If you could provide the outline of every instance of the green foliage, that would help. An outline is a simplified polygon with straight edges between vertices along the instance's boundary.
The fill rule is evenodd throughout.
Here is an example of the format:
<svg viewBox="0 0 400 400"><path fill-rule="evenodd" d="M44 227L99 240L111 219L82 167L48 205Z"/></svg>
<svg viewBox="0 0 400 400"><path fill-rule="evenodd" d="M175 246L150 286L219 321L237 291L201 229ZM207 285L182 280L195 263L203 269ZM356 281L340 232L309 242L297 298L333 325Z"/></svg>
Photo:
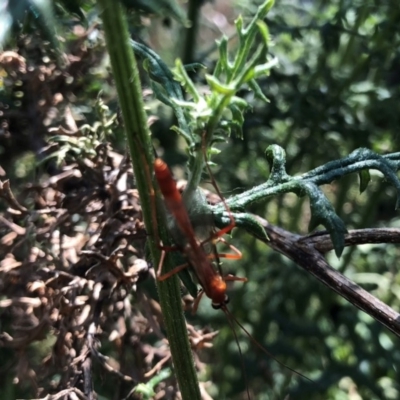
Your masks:
<svg viewBox="0 0 400 400"><path fill-rule="evenodd" d="M56 164L59 165L70 156L75 160L82 158L88 158L89 160L97 156L97 148L112 138L113 133L117 126L117 114L111 114L109 109L99 96L95 104L95 115L97 120L93 125L85 124L81 126L78 132L74 132L74 136L70 135L54 135L49 138L49 142L50 146L55 144L56 150L51 151L51 153L40 162L45 163L54 158L56 159Z"/></svg>
<svg viewBox="0 0 400 400"><path fill-rule="evenodd" d="M398 249L393 246L374 245L358 250L343 250L346 228L360 228L375 225L399 226L399 220L393 205L399 206L399 153L379 155L397 150L399 118L399 43L397 30L400 11L395 3L349 3L336 1L305 4L280 3L270 10L273 2L268 1L257 7L250 2L242 6L255 11L249 18L239 17L235 23L237 44L231 44L225 35L218 42L212 61L201 58L195 66L196 78L178 58L172 71L156 51L141 43L131 42L136 55L142 60L155 97L174 111L177 125L173 128L184 140L184 150L189 156L189 191L196 189L204 171L203 145L218 167L216 180L225 188L240 188L241 193L228 199L229 206L235 213L236 225L259 237L266 237L262 225L245 210L249 209L290 230L305 233L321 224L329 231L339 260L328 255L331 264L389 304L400 306L398 295L399 275L397 271ZM238 245L245 255L236 273L248 276L249 282L236 292L230 307L237 318L249 327L259 343L271 345L271 352L315 381L315 385L289 378L285 371L250 349L246 349L244 361L251 389L258 398L282 398L289 394L294 398L341 399L351 395L374 399L396 399L399 392L397 370L400 362L395 338L376 323L293 268L290 263L256 243L252 237L241 236ZM217 397L235 398L244 389L238 368L240 361L225 320L218 314L211 314L207 303L200 311L201 324L222 327L218 347L224 356L220 364L211 364L211 373L219 391ZM27 15L47 38L52 35L52 49L62 51L55 34L55 20L50 7L42 9L47 2L10 2L0 16L0 43L4 43L14 21L24 21ZM69 156L94 158L97 148L115 126L115 116L101 114L93 117L98 123L87 125L81 137L57 136L51 140L58 143L58 162ZM170 16L182 22L186 19L172 1L155 2L123 1L127 8ZM83 1L62 1L63 8L84 20ZM223 205L212 207L217 222L222 225L230 221ZM361 196L354 189L354 182L345 176L358 173ZM151 396L157 381L149 381L146 388L147 396ZM305 216L304 200L309 202L310 216ZM228 151L222 145L233 132ZM201 65L211 65L205 75Z"/></svg>
<svg viewBox="0 0 400 400"><path fill-rule="evenodd" d="M156 396L156 392L154 390L157 385L161 382L166 379L171 375L171 371L169 369L165 369L160 371L158 375L157 375L151 379L146 383L141 383L136 386L131 392L132 393L136 393L140 395L141 395L144 400L149 400L153 398Z"/></svg>
<svg viewBox="0 0 400 400"><path fill-rule="evenodd" d="M242 137L243 114L249 107L248 103L243 99L236 96L237 92L245 85L249 85L259 97L266 101L259 88L256 79L262 76L268 75L270 70L277 62L277 58L270 58L267 52L270 39L267 26L262 21L272 6L274 1L266 1L259 8L251 22L244 28L243 21L240 16L235 23L239 42L232 61L228 53L228 43L225 37L218 43L219 55L217 64L212 74L206 74L205 78L209 86L210 94L202 95L191 80L179 60L176 62L175 79L179 81L191 97L190 101L181 102L177 103L183 110L189 123L190 132L185 132L191 136L188 145L190 155L198 159L203 155L198 151L199 145L204 146L212 152L211 145L214 141L221 140L220 136L225 137L232 131ZM257 32L261 39L258 46L254 49ZM184 130L181 126L178 133ZM231 115L226 116L229 109ZM197 151L197 156L194 156L194 151ZM189 186L193 183L189 182Z"/></svg>
<svg viewBox="0 0 400 400"><path fill-rule="evenodd" d="M277 59L269 56L267 51L270 39L267 26L262 21L272 6L274 1L266 1L259 8L251 22L244 27L243 20L239 17L235 24L239 41L233 60L229 58L227 38L223 38L219 44L219 60L212 74L206 74L205 78L209 86L209 94L200 93L196 86L189 76L185 67L178 58L173 75L167 66L155 52L143 45L132 41L132 45L136 53L140 58L145 60L145 66L152 81L152 87L157 98L164 103L172 107L175 113L179 126L174 128L185 139L189 155L189 167L191 174L188 185L187 191L194 192L200 182L204 161L203 148L208 149L209 155L215 151L212 147L212 142L224 140L232 131L242 137L243 114L250 106L245 100L236 96L237 92L245 85L254 90L255 94L263 100L267 101L255 80L263 76L267 76L271 68L277 64ZM184 99L181 88L176 82L180 83L190 97L189 101ZM254 50L257 35L262 39Z"/></svg>
<svg viewBox="0 0 400 400"><path fill-rule="evenodd" d="M340 257L344 247L344 235L347 231L345 224L336 213L332 205L318 186L329 183L347 174L357 172L362 173L371 169L376 169L382 172L389 182L393 185L397 192L396 209L400 196L400 181L396 174L400 167L400 153L394 153L387 156L380 156L367 149L359 149L342 159L330 162L300 176L290 177L285 170L286 158L284 150L275 144L267 148L267 159L270 165L271 172L267 182L253 188L252 190L233 197L228 200L229 207L233 210L240 210L252 203L260 201L279 194L293 192L299 196L308 195L310 202L311 216L309 230L313 230L321 224L329 231L334 246L336 255ZM224 214L224 209L221 205L213 209L216 214L220 213ZM369 182L365 179L359 191L365 190Z"/></svg>
<svg viewBox="0 0 400 400"><path fill-rule="evenodd" d="M218 165L217 180L225 189L253 187L268 177L267 165L263 160L266 147L277 144L284 148L287 154L285 171L292 176L301 179L320 166L325 167L328 160L344 160L357 148L366 147L378 153L367 157L370 167L385 153L383 165L392 159L390 152L398 150L398 119L399 87L394 69L398 62L398 52L392 50L399 45L398 37L391 36L395 27L394 21L400 14L394 3L347 3L331 2L276 4L269 14L266 21L274 41L273 54L279 58L279 67L272 70L270 78L258 83L270 101L267 108L260 102L253 102L253 111L245 116L244 143L233 142L222 156L215 158ZM296 391L293 398L348 398L352 386L361 398L397 398L399 387L392 379L396 374L392 368L398 368L400 356L384 349L376 339L385 330L322 288L313 280L291 268L288 262L258 245L252 240L241 235L236 239L245 253L238 273L249 277L249 283L235 295L234 307L259 336L292 361L291 366L320 365L316 369L324 373L320 388L331 387L327 394ZM349 229L377 226L399 226L398 214L395 210L397 182L390 189L387 179L372 169L359 171L361 196L357 189L356 176L344 178L339 164L336 175L319 184L334 206L336 213ZM358 273L365 272L369 277L369 284L363 284L369 291L395 308L399 306L398 297L391 294L399 278L396 259L400 253L396 246L371 245L345 249L340 260L328 255L331 264L359 283ZM308 203L289 195L285 195L258 202L251 209L276 224L295 232L308 233L309 216L305 216ZM225 343L220 343L224 354L230 354L230 365L238 362L235 352ZM378 290L389 275L391 280L390 289ZM355 153L350 163L356 165L356 158L362 162L364 155ZM251 363L263 363L262 357L251 357ZM389 334L391 346L396 346L398 339ZM392 164L390 175L399 169ZM273 369L276 380L281 375ZM376 366L382 362L383 370ZM216 379L223 379L221 372ZM302 355L295 361L299 351Z"/></svg>

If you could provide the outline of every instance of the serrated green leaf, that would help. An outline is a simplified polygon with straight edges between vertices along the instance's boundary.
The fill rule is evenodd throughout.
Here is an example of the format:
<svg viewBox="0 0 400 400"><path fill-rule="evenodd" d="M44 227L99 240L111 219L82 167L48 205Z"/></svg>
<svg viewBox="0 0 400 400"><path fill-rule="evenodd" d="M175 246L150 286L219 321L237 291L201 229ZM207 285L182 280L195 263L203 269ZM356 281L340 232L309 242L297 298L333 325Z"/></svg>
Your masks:
<svg viewBox="0 0 400 400"><path fill-rule="evenodd" d="M238 138L243 139L243 125L233 121L229 123L228 128L229 129L228 133L229 135L233 135Z"/></svg>
<svg viewBox="0 0 400 400"><path fill-rule="evenodd" d="M255 68L249 68L246 73L243 77L241 77L240 81L244 83L247 83L252 80L256 77L255 72Z"/></svg>
<svg viewBox="0 0 400 400"><path fill-rule="evenodd" d="M227 143L226 134L227 133L223 132L220 134L217 132L213 135L211 143L213 144L216 143Z"/></svg>
<svg viewBox="0 0 400 400"><path fill-rule="evenodd" d="M212 148L209 148L208 153L210 155L217 155L221 153L221 150L218 149L214 147L210 147Z"/></svg>
<svg viewBox="0 0 400 400"><path fill-rule="evenodd" d="M237 107L244 111L251 108L251 105L244 99L240 97L234 96L231 99L231 104L232 104Z"/></svg>
<svg viewBox="0 0 400 400"><path fill-rule="evenodd" d="M333 207L322 191L318 187L317 185L306 182L299 182L299 186L306 192L310 200L310 207L312 215L309 226L310 230L315 229L320 224L324 226L329 232L337 257L340 257L344 248L345 240L344 236L347 231L345 224L336 213Z"/></svg>
<svg viewBox="0 0 400 400"><path fill-rule="evenodd" d="M396 173L396 169L394 169L390 162L383 157L377 154L369 149L361 148L354 151L349 155L349 159L355 159L366 160L370 159L375 164L373 168L378 170L382 172L387 180L393 185L397 192L396 209L400 208L400 181Z"/></svg>
<svg viewBox="0 0 400 400"><path fill-rule="evenodd" d="M185 130L175 125L169 129L177 133L181 136L187 141L189 141L190 135L190 133L185 131Z"/></svg>
<svg viewBox="0 0 400 400"><path fill-rule="evenodd" d="M371 178L369 170L363 170L359 172L360 184L360 193L363 193L366 189L371 179Z"/></svg>
<svg viewBox="0 0 400 400"><path fill-rule="evenodd" d="M263 38L265 44L268 44L270 40L269 30L267 26L264 21L260 20L257 21L257 26L259 29L259 31Z"/></svg>
<svg viewBox="0 0 400 400"><path fill-rule="evenodd" d="M242 37L243 22L243 18L242 15L239 15L239 16L235 21L236 28L238 33L239 37Z"/></svg>
<svg viewBox="0 0 400 400"><path fill-rule="evenodd" d="M176 59L175 64L175 69L173 72L174 77L179 81L189 94L193 97L193 101L196 102L200 101L201 96L200 95L196 87L193 82L188 75L185 67L180 59Z"/></svg>
<svg viewBox="0 0 400 400"><path fill-rule="evenodd" d="M243 139L243 129L244 117L243 112L244 110L239 108L236 104L230 104L229 108L231 111L232 115L232 119L230 122L230 124L234 130L236 135L242 139Z"/></svg>
<svg viewBox="0 0 400 400"><path fill-rule="evenodd" d="M265 11L268 13L273 6L275 2L275 0L269 0L268 2L267 0L265 7Z"/></svg>
<svg viewBox="0 0 400 400"><path fill-rule="evenodd" d="M172 107L173 105L171 100L165 93L164 87L154 82L151 82L151 86L154 94L157 99L166 105Z"/></svg>
<svg viewBox="0 0 400 400"><path fill-rule="evenodd" d="M309 231L316 229L319 225L323 225L329 233L332 241L336 256L340 257L343 251L345 243L345 236L344 236L347 232L344 222L338 217L336 213L328 213L330 214L325 214L323 218L317 215L313 215L310 221L309 226Z"/></svg>
<svg viewBox="0 0 400 400"><path fill-rule="evenodd" d="M236 92L235 87L233 87L226 85L222 84L217 78L211 75L207 74L205 75L206 79L212 90L214 90L219 93L225 95L232 95Z"/></svg>
<svg viewBox="0 0 400 400"><path fill-rule="evenodd" d="M262 76L268 76L270 72L270 70L278 64L278 60L275 56L274 58L266 63L259 65L257 65L254 69L254 73L256 78L258 78Z"/></svg>
<svg viewBox="0 0 400 400"><path fill-rule="evenodd" d="M225 73L227 74L227 78L229 81L230 77L229 73L230 67L228 55L228 40L226 36L223 36L219 42L218 44L219 52L219 56L213 75L217 78L221 76L221 74Z"/></svg>
<svg viewBox="0 0 400 400"><path fill-rule="evenodd" d="M207 68L204 64L197 62L194 63L186 64L183 66L185 70L185 71L190 72L194 71L201 69L207 69Z"/></svg>
<svg viewBox="0 0 400 400"><path fill-rule="evenodd" d="M269 103L270 102L268 98L266 97L262 91L262 90L258 84L255 80L250 80L248 83L249 86L254 93L256 98L257 98L265 102L265 103Z"/></svg>

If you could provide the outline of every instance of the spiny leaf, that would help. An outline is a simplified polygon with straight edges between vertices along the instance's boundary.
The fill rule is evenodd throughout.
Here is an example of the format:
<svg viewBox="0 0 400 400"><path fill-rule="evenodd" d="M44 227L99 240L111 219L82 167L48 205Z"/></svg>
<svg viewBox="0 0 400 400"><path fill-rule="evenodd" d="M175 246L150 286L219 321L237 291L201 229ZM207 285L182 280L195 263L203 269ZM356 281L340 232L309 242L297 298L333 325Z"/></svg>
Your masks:
<svg viewBox="0 0 400 400"><path fill-rule="evenodd" d="M232 113L232 118L231 122L234 123L231 128L235 130L235 132L234 133L243 140L243 129L242 129L244 121L243 110L239 108L236 104L231 104L229 107Z"/></svg>
<svg viewBox="0 0 400 400"><path fill-rule="evenodd" d="M262 17L265 17L266 15L270 10L273 6L275 1L273 0L268 0L270 1L266 1L261 7L260 14L262 14Z"/></svg>
<svg viewBox="0 0 400 400"><path fill-rule="evenodd" d="M286 171L286 155L285 150L281 147L277 145L269 145L266 150L266 157L270 167L270 175L268 179L269 182L273 182L275 184L286 182L289 180L289 176Z"/></svg>
<svg viewBox="0 0 400 400"><path fill-rule="evenodd" d="M248 82L248 84L249 86L254 93L256 98L257 98L265 102L265 103L269 103L269 99L265 96L257 82L253 79Z"/></svg>
<svg viewBox="0 0 400 400"><path fill-rule="evenodd" d="M344 235L347 231L346 227L343 221L339 218L330 202L316 184L307 179L302 179L290 177L286 172L285 165L286 159L285 152L279 145L272 145L267 148L266 154L271 170L270 176L267 183L278 185L282 183L286 185L284 192L293 192L300 196L308 195L310 200L311 218L309 226L309 231L315 228L320 224L324 226L330 234L336 255L340 256L344 247Z"/></svg>
<svg viewBox="0 0 400 400"><path fill-rule="evenodd" d="M312 215L309 226L310 231L320 224L326 228L330 234L331 238L337 257L340 257L344 248L345 240L344 236L347 231L345 224L336 213L332 205L320 189L316 185L309 183L305 183L303 182L301 186L306 192L310 200L310 207Z"/></svg>
<svg viewBox="0 0 400 400"><path fill-rule="evenodd" d="M380 171L384 174L386 178L393 186L396 190L397 194L396 209L400 208L400 181L397 176L396 171L393 167L391 163L382 156L376 153L369 149L363 148L353 151L349 156L349 160L358 159L363 163L368 163L365 168L368 168L371 164L374 167L371 167Z"/></svg>
<svg viewBox="0 0 400 400"><path fill-rule="evenodd" d="M270 70L274 67L278 65L278 61L277 57L275 57L265 63L264 64L258 65L254 68L254 73L256 78L258 78L264 76L269 76L270 72Z"/></svg>
<svg viewBox="0 0 400 400"><path fill-rule="evenodd" d="M184 111L185 103L180 84L174 79L174 74L157 54L150 48L140 43L131 40L130 42L136 55L143 60L144 65L152 81L151 84L156 97L165 104L172 108L178 120L179 128L175 130L182 135L190 146L192 140L191 131ZM177 68L180 72L179 76L183 82L188 78L185 69L181 62L177 59ZM190 80L187 84L186 88L193 89L193 94L195 94L195 87Z"/></svg>
<svg viewBox="0 0 400 400"><path fill-rule="evenodd" d="M259 28L259 32L262 36L264 40L265 43L268 44L270 40L269 30L267 25L266 25L264 21L260 20L258 20L257 23L257 27Z"/></svg>
<svg viewBox="0 0 400 400"><path fill-rule="evenodd" d="M197 70L202 69L206 69L206 67L205 65L201 63L196 62L194 63L186 64L183 66L186 72L195 72Z"/></svg>
<svg viewBox="0 0 400 400"><path fill-rule="evenodd" d="M212 90L213 90L220 94L227 95L233 95L236 91L237 90L234 86L226 85L225 85L214 76L208 74L207 73L205 77L207 81L207 82L210 86Z"/></svg>
<svg viewBox="0 0 400 400"><path fill-rule="evenodd" d="M192 97L194 102L199 102L201 97L200 94L197 89L193 82L189 77L187 73L187 68L183 65L181 60L177 59L175 62L176 73L173 72L175 77Z"/></svg>
<svg viewBox="0 0 400 400"><path fill-rule="evenodd" d="M371 178L369 170L363 170L359 172L360 184L360 193L363 193L366 189L371 179Z"/></svg>
<svg viewBox="0 0 400 400"><path fill-rule="evenodd" d="M223 36L219 42L218 44L219 52L219 57L216 66L214 70L214 76L219 78L223 73L227 73L229 76L230 63L229 65L228 46L228 40L226 36Z"/></svg>

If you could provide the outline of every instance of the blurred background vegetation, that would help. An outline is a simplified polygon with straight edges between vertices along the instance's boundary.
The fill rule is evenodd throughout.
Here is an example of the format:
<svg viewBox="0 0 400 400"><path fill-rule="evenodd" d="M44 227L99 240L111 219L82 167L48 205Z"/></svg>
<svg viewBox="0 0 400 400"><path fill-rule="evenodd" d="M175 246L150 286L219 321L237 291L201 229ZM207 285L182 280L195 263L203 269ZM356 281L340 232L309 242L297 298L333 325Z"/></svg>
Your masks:
<svg viewBox="0 0 400 400"><path fill-rule="evenodd" d="M366 147L382 154L398 151L400 115L400 8L397 1L296 1L277 1L266 20L275 45L269 50L279 58L279 67L259 83L270 102L266 104L253 98L250 92L241 93L253 106L245 117L243 139L232 137L215 159L215 178L225 196L243 191L265 181L269 171L264 152L269 144L278 144L286 150L288 174L300 174L327 162L347 155L358 147ZM295 376L259 351L243 334L239 333L248 385L253 396L258 399L326 399L399 399L400 362L399 339L373 320L288 261L249 235L236 231L231 242L243 252L242 260L224 264L224 268L249 279L246 285L236 284L231 290L230 310L255 338L280 360L314 380L311 384ZM78 125L89 141L78 145L71 159L78 164L103 142L111 142L113 151L124 155L125 147L121 125L118 120L118 106L96 8L88 1L79 9L59 1L55 5L58 35L63 38L64 68L55 67L54 60L58 57L38 27L46 27L31 14L22 13L23 33L15 25L5 50L14 52L10 60L0 53L0 128L1 180L10 179L14 193L25 200L25 207L38 207L31 197L24 197L27 183L37 185L60 173L59 164L46 156L55 150L53 137ZM212 2L189 1L188 5L198 20L197 34L184 46L188 30L169 16L128 14L132 36L147 43L171 66L177 56L188 62L201 62L211 70L216 62L216 40L224 34L230 37L231 50L235 49L234 20L241 13L246 21L254 15L258 2L216 0ZM197 315L187 315L189 323L199 327L219 331L212 348L200 350L200 378L213 399L245 399L245 385L238 350L225 316L211 308L208 301L202 301ZM358 193L358 176L349 176L323 188L349 229L372 227L399 227L400 223L395 207L395 192L379 174L372 171L372 183L364 193ZM346 248L340 260L333 253L328 256L330 264L396 310L400 305L399 248L394 245L372 245ZM55 392L62 379L46 373L41 380L30 373L48 354L47 348L51 348L54 332L24 347L24 367L21 366L21 354L0 342L1 376L0 398L31 398ZM178 178L184 177L185 152L181 140L168 128L174 123L171 110L154 99L149 91L146 73L141 71L149 116L157 116L152 128L158 153L169 163ZM291 194L253 206L251 211L290 231L304 234L308 232L309 212L307 201ZM115 378L103 380L104 372L95 371L94 382L99 398L114 399L125 397L129 390ZM13 331L10 310L3 304L0 310L1 333ZM147 279L137 290L155 298L155 289ZM103 342L102 353L115 358L115 342ZM156 334L139 337L154 346L158 345ZM67 164L72 151L70 145L60 158ZM2 259L9 253L10 248L3 241L1 249ZM1 269L4 294L7 269ZM201 76L195 77L200 88L206 84ZM2 221L1 237L9 232ZM72 219L69 236L78 223ZM87 26L80 20L80 13L87 18ZM61 189L66 195L76 186ZM133 308L140 295L131 298ZM131 8L140 3L125 1ZM13 296L8 291L0 300ZM123 352L131 353L126 343ZM80 190L88 189L86 180ZM0 210L6 215L4 202Z"/></svg>

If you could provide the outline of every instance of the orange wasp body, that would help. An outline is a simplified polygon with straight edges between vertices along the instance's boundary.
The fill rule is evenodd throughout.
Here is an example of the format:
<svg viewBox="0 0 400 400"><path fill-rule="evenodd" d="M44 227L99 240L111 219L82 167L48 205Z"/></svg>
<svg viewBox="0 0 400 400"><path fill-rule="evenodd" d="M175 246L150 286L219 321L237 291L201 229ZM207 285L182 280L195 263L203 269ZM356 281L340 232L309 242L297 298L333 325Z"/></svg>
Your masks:
<svg viewBox="0 0 400 400"><path fill-rule="evenodd" d="M189 263L181 265L164 274L161 274L162 267L165 255L167 251L175 250L175 248L160 246L163 251L158 268L157 275L157 280L164 280L187 267L190 264L193 268L196 276L202 288L194 303L193 310L196 310L203 293L205 293L212 301L213 308L222 310L226 315L238 346L239 352L242 359L242 354L234 326L233 322L237 324L246 334L255 345L281 365L296 374L310 381L310 379L282 363L266 350L261 344L257 342L238 320L237 320L229 310L226 305L229 299L226 293L227 288L226 281L239 281L246 282L247 278L233 276L229 275L223 276L221 272L214 267L212 260L221 257L233 259L241 258L241 252L232 246L229 246L238 254L222 254L208 255L203 245L210 242L213 244L218 240L225 241L220 237L228 232L235 226L235 221L231 215L231 222L228 226L211 235L211 237L203 241L198 240L189 215L175 181L166 163L162 160L157 158L154 163L155 175L163 195L166 207L169 212L173 217L180 232L185 238L186 242L185 246L180 249L187 258ZM246 384L247 396L251 399L248 387ZM244 376L246 377L245 369L242 364Z"/></svg>
<svg viewBox="0 0 400 400"><path fill-rule="evenodd" d="M219 307L227 302L226 287L227 289L226 280L247 281L247 278L242 278L230 276L223 277L216 271L203 247L203 243L196 239L196 235L186 208L185 208L181 194L177 188L176 184L166 163L160 159L156 159L154 163L155 174L165 201L166 206L169 212L173 215L180 230L186 238L187 243L183 250L194 269L199 282L203 289L205 294L211 299L214 307ZM158 276L158 280L165 280L173 274L186 267L186 265L182 265L163 275ZM234 220L231 224L214 234L214 240L223 235L234 227ZM226 257L230 258L240 258L241 255L239 251L237 255L231 254ZM160 262L159 273L162 265ZM209 238L207 241L213 240Z"/></svg>

